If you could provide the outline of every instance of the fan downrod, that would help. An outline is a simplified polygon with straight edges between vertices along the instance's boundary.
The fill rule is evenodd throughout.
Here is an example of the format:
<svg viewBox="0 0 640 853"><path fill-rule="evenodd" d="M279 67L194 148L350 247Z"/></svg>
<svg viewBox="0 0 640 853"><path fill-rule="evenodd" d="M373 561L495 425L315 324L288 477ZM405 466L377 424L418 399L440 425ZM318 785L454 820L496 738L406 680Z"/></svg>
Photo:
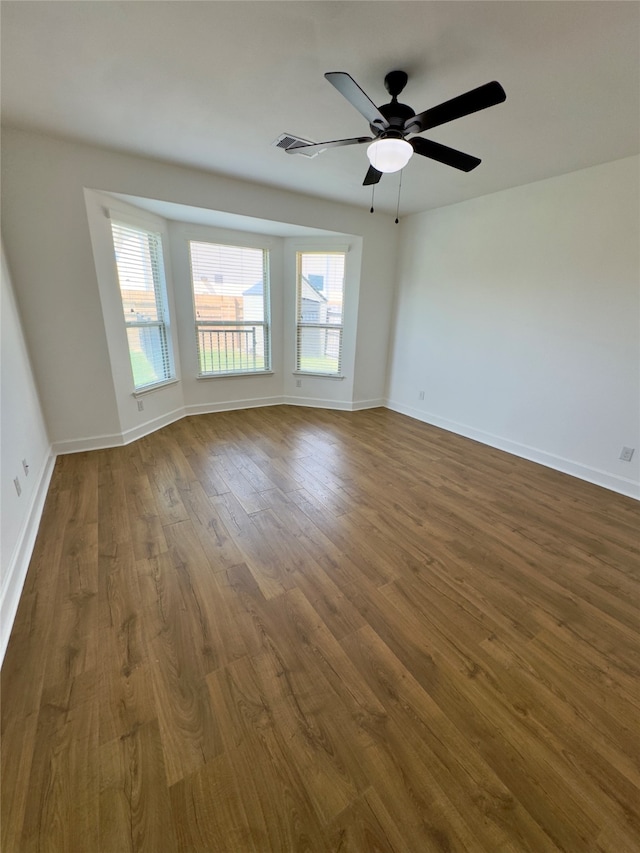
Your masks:
<svg viewBox="0 0 640 853"><path fill-rule="evenodd" d="M385 88L394 100L402 92L408 81L408 76L406 72L399 70L389 72L385 77L384 82Z"/></svg>

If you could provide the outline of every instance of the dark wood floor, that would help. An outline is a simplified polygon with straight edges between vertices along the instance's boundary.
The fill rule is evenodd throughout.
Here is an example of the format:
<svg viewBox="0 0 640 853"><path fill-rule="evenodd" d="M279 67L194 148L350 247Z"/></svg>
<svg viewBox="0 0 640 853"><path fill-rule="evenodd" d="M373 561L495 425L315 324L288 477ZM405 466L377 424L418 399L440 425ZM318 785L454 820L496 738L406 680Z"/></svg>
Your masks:
<svg viewBox="0 0 640 853"><path fill-rule="evenodd" d="M95 853L196 851L462 853L636 853L640 848L640 698L639 503L382 409L351 413L279 407L188 418L125 448L59 457L2 674L2 851Z"/></svg>

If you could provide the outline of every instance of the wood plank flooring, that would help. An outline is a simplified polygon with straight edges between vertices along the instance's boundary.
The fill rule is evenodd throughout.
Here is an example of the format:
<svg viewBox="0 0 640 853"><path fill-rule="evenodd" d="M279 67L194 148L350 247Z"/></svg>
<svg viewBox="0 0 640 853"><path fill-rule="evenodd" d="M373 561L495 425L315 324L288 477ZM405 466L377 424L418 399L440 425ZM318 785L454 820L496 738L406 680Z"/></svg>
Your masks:
<svg viewBox="0 0 640 853"><path fill-rule="evenodd" d="M2 673L2 852L126 853L311 853L638 853L640 845L640 503L382 409L352 413L278 407L187 418L127 447L59 457Z"/></svg>

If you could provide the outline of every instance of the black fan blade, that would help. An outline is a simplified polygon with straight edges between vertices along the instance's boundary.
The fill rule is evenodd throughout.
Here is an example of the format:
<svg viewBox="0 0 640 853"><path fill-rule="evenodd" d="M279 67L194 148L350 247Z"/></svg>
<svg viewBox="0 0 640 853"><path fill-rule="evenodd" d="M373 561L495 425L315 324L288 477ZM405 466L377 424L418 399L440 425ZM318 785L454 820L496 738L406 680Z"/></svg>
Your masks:
<svg viewBox="0 0 640 853"><path fill-rule="evenodd" d="M370 124L385 130L389 126L388 121L357 83L347 72L327 72L324 76L349 102Z"/></svg>
<svg viewBox="0 0 640 853"><path fill-rule="evenodd" d="M410 141L415 153L437 161L465 172L469 172L480 164L480 159L427 139L419 137L413 137Z"/></svg>
<svg viewBox="0 0 640 853"><path fill-rule="evenodd" d="M370 166L363 182L363 186L366 186L376 184L380 181L383 173L376 169L372 166Z"/></svg>
<svg viewBox="0 0 640 853"><path fill-rule="evenodd" d="M323 142L306 144L302 143L294 143L285 149L286 153L294 153L299 150L309 151L355 144L360 144L372 141L373 137L367 136L339 140L335 140Z"/></svg>
<svg viewBox="0 0 640 853"><path fill-rule="evenodd" d="M421 132L505 101L506 95L503 88L497 81L493 81L461 95L423 112L405 121L405 131Z"/></svg>

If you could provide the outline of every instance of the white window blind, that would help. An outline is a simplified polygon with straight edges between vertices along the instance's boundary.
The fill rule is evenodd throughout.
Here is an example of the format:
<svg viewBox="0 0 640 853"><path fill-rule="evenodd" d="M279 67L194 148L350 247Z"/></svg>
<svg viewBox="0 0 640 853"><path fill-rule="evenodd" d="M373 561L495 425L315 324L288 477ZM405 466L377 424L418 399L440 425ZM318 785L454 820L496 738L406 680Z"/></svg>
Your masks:
<svg viewBox="0 0 640 853"><path fill-rule="evenodd" d="M269 277L269 255L268 250L196 241L190 241L191 273L195 318L195 326L200 376L258 373L270 370Z"/></svg>
<svg viewBox="0 0 640 853"><path fill-rule="evenodd" d="M296 343L296 369L301 372L323 375L340 376L342 358L345 252L297 252L297 283L296 294L297 316Z"/></svg>
<svg viewBox="0 0 640 853"><path fill-rule="evenodd" d="M128 344L135 390L141 389L171 380L175 376L168 332L168 321L161 235L112 220L111 224L117 271L127 333Z"/></svg>

